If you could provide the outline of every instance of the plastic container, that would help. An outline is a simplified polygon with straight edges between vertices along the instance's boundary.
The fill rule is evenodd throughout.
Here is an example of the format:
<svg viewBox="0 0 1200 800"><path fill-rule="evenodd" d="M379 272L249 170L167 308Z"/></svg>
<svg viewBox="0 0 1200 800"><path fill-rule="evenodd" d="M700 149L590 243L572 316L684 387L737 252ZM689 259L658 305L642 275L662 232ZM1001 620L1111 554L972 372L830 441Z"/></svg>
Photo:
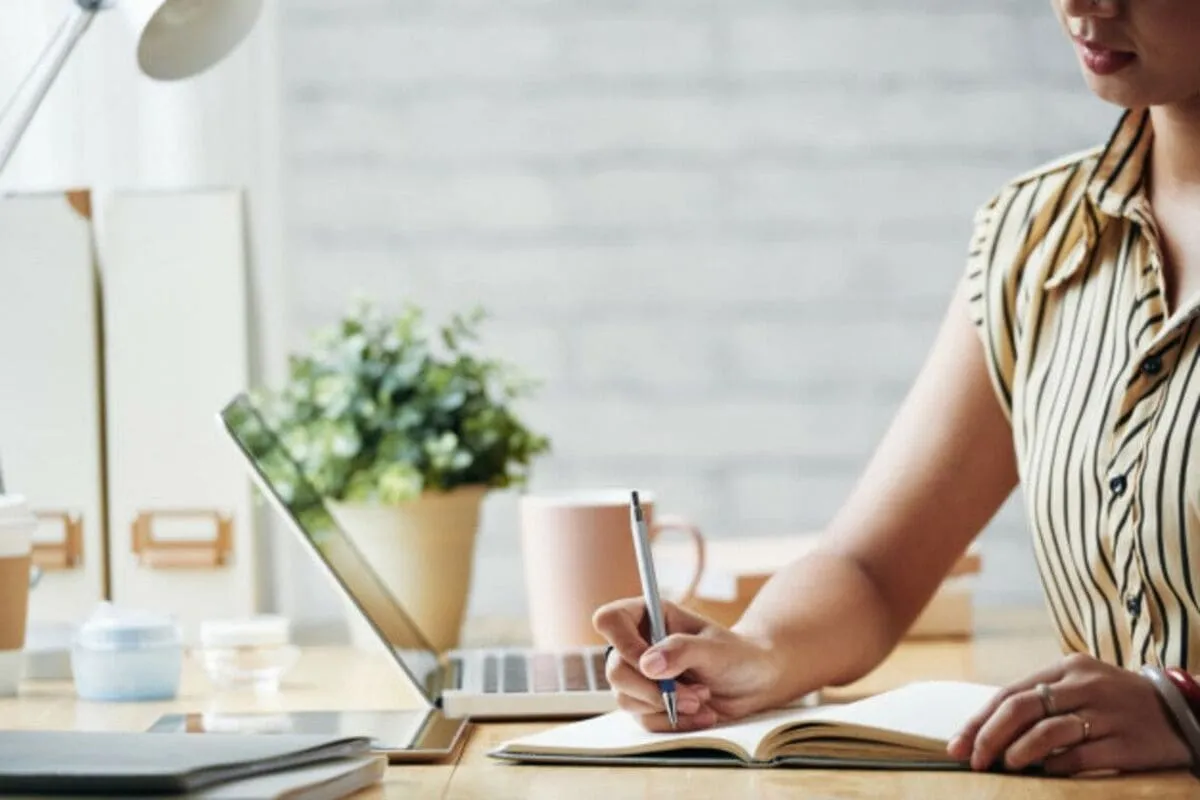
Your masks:
<svg viewBox="0 0 1200 800"><path fill-rule="evenodd" d="M248 618L204 621L200 627L200 646L195 653L211 683L219 689L249 688L269 692L278 690L282 678L295 664L299 657L299 649L289 643L290 625L286 618L272 615L262 615Z"/></svg>
<svg viewBox="0 0 1200 800"><path fill-rule="evenodd" d="M170 616L141 611L127 611L105 604L80 627L72 645L71 664L77 692L81 699L99 701L134 701L170 699L176 697L181 677L183 653L181 628Z"/></svg>
<svg viewBox="0 0 1200 800"><path fill-rule="evenodd" d="M25 658L25 669L24 676L26 680L72 680L71 658L72 644L77 632L77 626L69 622L32 621L28 624L24 654Z"/></svg>

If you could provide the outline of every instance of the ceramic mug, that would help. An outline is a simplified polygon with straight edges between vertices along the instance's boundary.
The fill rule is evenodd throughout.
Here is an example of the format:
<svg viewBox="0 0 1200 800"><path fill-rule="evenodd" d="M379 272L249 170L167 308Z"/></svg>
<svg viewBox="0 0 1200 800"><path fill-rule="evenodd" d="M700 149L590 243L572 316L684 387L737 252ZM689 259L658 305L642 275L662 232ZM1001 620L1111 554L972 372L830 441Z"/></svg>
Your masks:
<svg viewBox="0 0 1200 800"><path fill-rule="evenodd" d="M526 587L533 645L542 650L605 644L593 627L591 618L598 607L617 599L642 595L642 591L632 535L630 509L631 491L614 489L526 495L520 499L519 510ZM698 527L679 515L656 517L653 493L638 492L652 542L666 530L679 530L690 536L695 554L695 567L681 596L663 598L679 603L687 602L694 593L704 569L704 539Z"/></svg>

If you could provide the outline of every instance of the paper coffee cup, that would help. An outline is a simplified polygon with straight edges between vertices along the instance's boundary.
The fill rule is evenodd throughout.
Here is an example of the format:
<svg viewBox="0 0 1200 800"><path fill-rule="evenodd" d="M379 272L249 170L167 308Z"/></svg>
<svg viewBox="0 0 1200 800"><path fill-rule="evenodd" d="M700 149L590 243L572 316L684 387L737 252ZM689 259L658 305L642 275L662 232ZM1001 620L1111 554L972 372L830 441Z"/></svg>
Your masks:
<svg viewBox="0 0 1200 800"><path fill-rule="evenodd" d="M0 696L15 695L21 674L28 608L30 575L30 555L33 535L38 523L22 496L0 496Z"/></svg>

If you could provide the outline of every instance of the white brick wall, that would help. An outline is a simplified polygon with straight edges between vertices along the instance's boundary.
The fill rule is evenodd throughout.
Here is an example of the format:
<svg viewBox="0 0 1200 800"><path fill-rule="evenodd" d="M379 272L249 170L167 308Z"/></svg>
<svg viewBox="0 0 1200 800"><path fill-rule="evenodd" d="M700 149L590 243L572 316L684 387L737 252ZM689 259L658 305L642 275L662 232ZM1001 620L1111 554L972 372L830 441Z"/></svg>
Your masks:
<svg viewBox="0 0 1200 800"><path fill-rule="evenodd" d="M585 15L563 26L562 46L564 58L562 68L571 76L640 77L691 77L715 69L714 39L717 28L712 19L702 18L692 21L676 19L639 19L621 15L606 15L602 13L592 17Z"/></svg>
<svg viewBox="0 0 1200 800"><path fill-rule="evenodd" d="M852 8L843 11L805 12L803 3L791 9L774 9L757 14L752 4L728 25L732 70L739 75L817 74L853 75L857 79L869 81L901 77L919 81L935 78L988 81L998 77L998 68L1037 69L1038 59L1032 65L1027 57L1034 54L1028 45L1029 19L1025 14L975 11L953 14L924 13L920 2L908 4L906 10L866 11ZM1050 53L1057 63L1062 49ZM1050 13L1038 8L1048 22Z"/></svg>
<svg viewBox="0 0 1200 800"><path fill-rule="evenodd" d="M361 85L371 92L385 93L423 85L436 87L441 82L535 79L556 68L560 37L550 25L535 21L481 21L468 16L446 20L406 19L399 15L397 19L380 18L360 24L339 24L336 18L329 24L295 27L285 33L285 50L303 57L289 59L292 79L337 88L347 84Z"/></svg>
<svg viewBox="0 0 1200 800"><path fill-rule="evenodd" d="M740 382L767 387L810 387L817 390L824 386L836 385L849 379L856 382L866 376L872 383L905 385L913 379L913 354L923 352L932 344L938 321L933 315L905 319L887 316L876 319L848 319L843 308L843 315L829 320L819 336L814 336L810 325L790 318L731 323L729 333L731 348L730 358ZM858 347L862 341L871 341L872 347ZM854 361L854 371L848 369L847 361Z"/></svg>
<svg viewBox="0 0 1200 800"><path fill-rule="evenodd" d="M332 319L356 293L366 292L391 305L413 298L437 315L481 301L493 312L490 343L546 382L528 417L554 438L555 454L540 465L536 486L635 484L658 490L664 507L695 517L712 537L819 528L845 496L923 359L965 255L971 213L1007 177L1056 155L1092 145L1104 138L1116 113L1088 95L1046 4L1000 0L983 9L952 0L804 0L665 0L641 4L625 0L345 0L295 0L282 9L290 289L298 343L309 326ZM512 495L497 495L487 504L473 607L519 611L524 604ZM1037 600L1040 595L1016 502L987 532L985 601Z"/></svg>

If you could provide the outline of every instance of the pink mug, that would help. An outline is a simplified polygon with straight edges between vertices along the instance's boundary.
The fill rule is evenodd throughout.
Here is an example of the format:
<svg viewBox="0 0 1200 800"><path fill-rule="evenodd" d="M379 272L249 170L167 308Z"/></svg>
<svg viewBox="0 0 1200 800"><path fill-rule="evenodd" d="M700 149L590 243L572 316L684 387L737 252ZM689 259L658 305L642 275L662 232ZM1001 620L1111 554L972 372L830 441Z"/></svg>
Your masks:
<svg viewBox="0 0 1200 800"><path fill-rule="evenodd" d="M593 611L612 600L642 595L631 527L629 491L615 489L527 495L520 499L520 524L527 595L533 645L541 650L605 644L592 625ZM645 515L652 543L665 530L681 530L690 537L695 549L695 569L681 596L663 598L684 604L692 597L703 573L705 552L703 536L695 525L678 516L654 518L654 494L639 491L639 500Z"/></svg>

